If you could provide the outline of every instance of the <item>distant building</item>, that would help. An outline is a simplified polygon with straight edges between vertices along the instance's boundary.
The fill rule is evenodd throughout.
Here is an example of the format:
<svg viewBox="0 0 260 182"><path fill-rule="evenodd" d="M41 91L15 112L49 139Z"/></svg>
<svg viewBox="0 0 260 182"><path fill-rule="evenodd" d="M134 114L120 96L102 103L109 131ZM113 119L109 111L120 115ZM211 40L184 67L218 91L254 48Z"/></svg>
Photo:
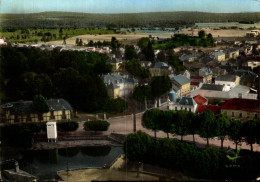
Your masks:
<svg viewBox="0 0 260 182"><path fill-rule="evenodd" d="M134 87L138 84L138 80L133 78L129 78L125 76L125 77L120 75L116 73L112 73L112 74L103 75L102 79L106 86L108 90L108 95L112 98L124 97L128 95L129 95L129 93L133 91Z"/></svg>
<svg viewBox="0 0 260 182"><path fill-rule="evenodd" d="M246 120L255 119L260 119L260 100L244 99L238 98L234 98L225 102L221 107L221 113L223 113L229 116L234 119Z"/></svg>
<svg viewBox="0 0 260 182"><path fill-rule="evenodd" d="M225 53L223 51L219 50L218 50L214 52L212 52L212 54L215 60L219 61L220 62L226 61L225 60Z"/></svg>
<svg viewBox="0 0 260 182"><path fill-rule="evenodd" d="M231 48L226 50L225 59L227 60L232 59L236 59L239 55L239 49L235 48Z"/></svg>
<svg viewBox="0 0 260 182"><path fill-rule="evenodd" d="M200 95L197 95L193 97L193 100L199 105L207 105L208 104L208 100Z"/></svg>
<svg viewBox="0 0 260 182"><path fill-rule="evenodd" d="M6 46L8 44L3 40L5 39L0 39L0 46Z"/></svg>
<svg viewBox="0 0 260 182"><path fill-rule="evenodd" d="M176 93L173 91L172 90L169 94L168 107L169 110L176 110L174 111L180 110L184 110L189 111L195 113L197 109L197 103L192 99L194 98L185 97L177 98Z"/></svg>
<svg viewBox="0 0 260 182"><path fill-rule="evenodd" d="M71 118L72 112L72 108L71 106L66 100L62 99L50 99L46 101L49 108L49 112L44 113L40 113L34 110L33 107L33 102L31 101L15 102L11 102L1 105L2 111L2 118L3 124L25 123L38 122L46 122L52 120L58 121L61 120L70 120Z"/></svg>
<svg viewBox="0 0 260 182"><path fill-rule="evenodd" d="M227 91L236 86L239 85L240 81L240 77L239 77L235 75L232 75L228 74L226 75L220 75L215 78L215 84L218 85L224 85L227 89Z"/></svg>
<svg viewBox="0 0 260 182"><path fill-rule="evenodd" d="M221 110L221 107L216 105L199 105L197 110L197 114L201 114L202 113L206 110L210 110L215 114L220 114Z"/></svg>
<svg viewBox="0 0 260 182"><path fill-rule="evenodd" d="M246 66L251 67L249 68L253 69L257 67L260 66L260 57L250 57L247 62Z"/></svg>
<svg viewBox="0 0 260 182"><path fill-rule="evenodd" d="M150 71L152 76L168 76L169 74L169 68L168 64L167 64L164 62L157 62L153 63L151 66L150 64L149 71Z"/></svg>
<svg viewBox="0 0 260 182"><path fill-rule="evenodd" d="M186 96L186 95L190 94L190 79L189 79L182 75L178 75L176 76L175 76L171 79L172 81L173 90L176 92L178 97Z"/></svg>
<svg viewBox="0 0 260 182"><path fill-rule="evenodd" d="M115 58L110 58L106 61L109 63L113 66L112 69L112 71L117 71L119 69L120 65L122 62L122 60Z"/></svg>
<svg viewBox="0 0 260 182"><path fill-rule="evenodd" d="M202 54L184 54L180 56L179 59L184 62L185 61L189 62L193 62L197 60L198 60L201 55Z"/></svg>
<svg viewBox="0 0 260 182"><path fill-rule="evenodd" d="M209 90L220 91L224 91L224 85L220 85L210 84L203 84L200 89L203 90Z"/></svg>
<svg viewBox="0 0 260 182"><path fill-rule="evenodd" d="M224 85L204 84L201 86L202 87L191 92L191 97L198 95L198 94L207 99L210 104L214 104L218 103L234 98L256 99L257 99L257 94L254 90L249 87L241 85L236 86L230 90L228 91L224 91Z"/></svg>
<svg viewBox="0 0 260 182"><path fill-rule="evenodd" d="M183 71L181 71L180 74L181 75L185 76L186 78L190 79L191 75L189 71L187 70Z"/></svg>
<svg viewBox="0 0 260 182"><path fill-rule="evenodd" d="M199 76L203 76L205 78L205 82L207 83L211 83L212 81L212 77L213 73L211 69L207 67L202 67L204 68L199 69Z"/></svg>

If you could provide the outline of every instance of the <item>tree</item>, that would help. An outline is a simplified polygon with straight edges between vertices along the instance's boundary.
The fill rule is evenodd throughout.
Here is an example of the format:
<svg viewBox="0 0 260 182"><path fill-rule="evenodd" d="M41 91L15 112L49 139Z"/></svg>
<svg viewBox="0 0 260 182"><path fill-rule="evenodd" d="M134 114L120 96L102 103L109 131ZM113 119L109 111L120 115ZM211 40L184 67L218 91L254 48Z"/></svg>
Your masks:
<svg viewBox="0 0 260 182"><path fill-rule="evenodd" d="M136 99L136 101L141 103L145 102L145 111L147 108L147 100L151 99L152 98L151 91L151 87L148 85L139 85L135 87L133 93L133 97L135 101Z"/></svg>
<svg viewBox="0 0 260 182"><path fill-rule="evenodd" d="M160 113L161 113L159 109L149 109L151 110L147 110L144 114L142 118L142 123L143 127L147 128L148 129L152 129L154 131L155 137L156 139L156 132L160 127L160 123L159 125L160 119Z"/></svg>
<svg viewBox="0 0 260 182"><path fill-rule="evenodd" d="M35 111L42 113L48 112L49 110L49 108L47 104L47 100L41 95L35 95L33 101L33 107Z"/></svg>
<svg viewBox="0 0 260 182"><path fill-rule="evenodd" d="M141 50L142 50L147 47L149 42L150 42L150 39L148 37L144 37L140 39L139 40L137 44Z"/></svg>
<svg viewBox="0 0 260 182"><path fill-rule="evenodd" d="M217 128L218 132L217 130L218 136L220 136L221 142L221 149L223 149L223 144L225 136L228 135L231 122L230 124L230 120L231 121L230 117L229 117L225 114L220 114L216 116Z"/></svg>
<svg viewBox="0 0 260 182"><path fill-rule="evenodd" d="M127 109L128 108L128 104L127 103L124 99L120 98L113 99L109 98L106 102L104 108L105 111L109 113L121 113Z"/></svg>
<svg viewBox="0 0 260 182"><path fill-rule="evenodd" d="M159 118L160 118L159 127L159 129L163 131L167 134L167 138L169 138L169 133L173 133L174 131L173 127L174 128L175 127L176 119L176 115L175 111L169 110L165 110L167 111L161 111Z"/></svg>
<svg viewBox="0 0 260 182"><path fill-rule="evenodd" d="M244 123L243 124L242 132L246 142L251 145L251 151L253 151L253 144L259 141L260 140L259 136L260 126L260 122L255 120L250 120Z"/></svg>
<svg viewBox="0 0 260 182"><path fill-rule="evenodd" d="M236 149L237 151L237 147L238 143L242 140L242 131L243 123L239 120L231 120L229 129L228 134L230 138L230 139L234 141L236 145Z"/></svg>
<svg viewBox="0 0 260 182"><path fill-rule="evenodd" d="M157 59L162 62L165 62L166 61L165 50L164 52L163 50L159 52L157 56Z"/></svg>
<svg viewBox="0 0 260 182"><path fill-rule="evenodd" d="M137 78L141 80L141 83L144 83L142 82L152 74L150 73L149 69L147 69L141 66L141 63L139 59L133 59L131 60L127 60L125 64L125 67L128 73L132 75L132 76Z"/></svg>
<svg viewBox="0 0 260 182"><path fill-rule="evenodd" d="M75 43L78 47L79 42L79 38L76 38Z"/></svg>
<svg viewBox="0 0 260 182"><path fill-rule="evenodd" d="M183 136L188 134L189 132L189 131L191 124L192 121L188 118L188 111L183 110L179 110L178 112L177 110L175 117L175 121L173 129L174 133L179 134L177 135L181 135L181 141L183 141Z"/></svg>
<svg viewBox="0 0 260 182"><path fill-rule="evenodd" d="M151 85L152 90L152 94L153 98L157 98L157 107L159 107L159 100L160 96L164 94L172 88L172 83L169 77L167 76L161 76L157 77L153 77Z"/></svg>
<svg viewBox="0 0 260 182"><path fill-rule="evenodd" d="M148 151L152 144L152 140L150 136L147 134L141 131L136 132L138 133L131 134L126 137L124 144L124 153L127 154L127 158L132 161L144 161L145 158Z"/></svg>
<svg viewBox="0 0 260 182"><path fill-rule="evenodd" d="M119 48L120 47L120 43L119 42L116 38L117 37L112 37L111 40L111 47L114 48Z"/></svg>
<svg viewBox="0 0 260 182"><path fill-rule="evenodd" d="M203 112L199 117L201 123L199 131L200 136L203 137L207 138L207 146L209 146L209 138L213 137L217 135L217 131L216 127L217 127L215 119L215 117L214 113L210 110L207 110Z"/></svg>
<svg viewBox="0 0 260 182"><path fill-rule="evenodd" d="M128 45L127 47L126 45L125 52L125 60L130 60L139 58L138 57L136 51L133 45Z"/></svg>
<svg viewBox="0 0 260 182"><path fill-rule="evenodd" d="M155 58L155 56L154 51L152 47L152 44L149 40L147 47L142 50L144 51L142 51L144 54L147 61L154 62Z"/></svg>
<svg viewBox="0 0 260 182"><path fill-rule="evenodd" d="M51 97L53 93L52 94L53 88L52 82L50 78L47 74L43 73L42 74L36 75L34 78L32 83L34 95L39 94L40 94L47 98Z"/></svg>
<svg viewBox="0 0 260 182"><path fill-rule="evenodd" d="M83 42L81 38L78 43L78 46L83 46Z"/></svg>
<svg viewBox="0 0 260 182"><path fill-rule="evenodd" d="M205 31L204 30L200 30L198 33L199 38L206 38L207 35Z"/></svg>
<svg viewBox="0 0 260 182"><path fill-rule="evenodd" d="M84 123L84 128L87 129L93 130L96 131L107 131L110 125L110 123L104 120L94 120L92 121L88 121Z"/></svg>
<svg viewBox="0 0 260 182"><path fill-rule="evenodd" d="M197 115L196 115L192 112L188 112L187 117L188 121L189 119L188 123L190 123L190 125L188 133L193 135L193 143L195 143L195 136L194 136L198 131L200 127L200 120L199 120Z"/></svg>
<svg viewBox="0 0 260 182"><path fill-rule="evenodd" d="M88 46L94 46L94 44L93 40L91 40L88 42Z"/></svg>

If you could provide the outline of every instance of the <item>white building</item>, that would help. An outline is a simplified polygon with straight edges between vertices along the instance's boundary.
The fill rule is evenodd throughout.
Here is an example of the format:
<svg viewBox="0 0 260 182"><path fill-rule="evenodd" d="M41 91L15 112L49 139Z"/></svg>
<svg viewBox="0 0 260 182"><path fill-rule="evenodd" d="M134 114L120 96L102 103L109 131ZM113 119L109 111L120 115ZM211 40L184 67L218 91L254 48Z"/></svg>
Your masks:
<svg viewBox="0 0 260 182"><path fill-rule="evenodd" d="M104 82L108 89L108 92L111 93L110 96L115 98L118 97L124 97L129 95L129 93L133 91L134 87L138 84L138 80L133 78L129 78L126 76L122 76L116 73L112 73L110 74L104 75L102 78L103 82Z"/></svg>
<svg viewBox="0 0 260 182"><path fill-rule="evenodd" d="M173 91L169 92L169 98L167 104L168 109L171 110L176 110L174 111L180 110L184 110L189 111L195 113L196 113L198 106L198 105L194 100L193 98L185 97L177 98L176 93L172 90Z"/></svg>

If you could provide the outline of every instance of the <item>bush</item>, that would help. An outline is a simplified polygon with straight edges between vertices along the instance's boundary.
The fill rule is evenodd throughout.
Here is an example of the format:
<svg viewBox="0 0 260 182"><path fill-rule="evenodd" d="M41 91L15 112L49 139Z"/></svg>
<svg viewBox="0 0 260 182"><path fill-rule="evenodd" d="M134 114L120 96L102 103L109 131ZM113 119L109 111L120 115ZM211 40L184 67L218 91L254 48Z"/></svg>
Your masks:
<svg viewBox="0 0 260 182"><path fill-rule="evenodd" d="M58 130L67 131L74 131L78 129L79 125L76 121L70 121L66 122L63 122L57 123L57 128Z"/></svg>
<svg viewBox="0 0 260 182"><path fill-rule="evenodd" d="M105 104L104 108L106 112L111 113L121 113L126 109L128 108L128 104L127 103L124 99L120 98L115 98L117 99L108 99L106 103Z"/></svg>
<svg viewBox="0 0 260 182"><path fill-rule="evenodd" d="M91 121L88 121L84 123L84 128L87 129L93 130L96 131L107 131L109 126L110 126L110 123L106 122L108 121L102 120L95 120Z"/></svg>

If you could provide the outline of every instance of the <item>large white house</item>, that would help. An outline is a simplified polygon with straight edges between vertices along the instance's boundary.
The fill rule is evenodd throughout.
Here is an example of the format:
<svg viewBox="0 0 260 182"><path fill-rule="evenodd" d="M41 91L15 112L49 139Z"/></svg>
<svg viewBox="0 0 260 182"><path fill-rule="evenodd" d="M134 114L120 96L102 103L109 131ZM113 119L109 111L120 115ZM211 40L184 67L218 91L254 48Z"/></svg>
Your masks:
<svg viewBox="0 0 260 182"><path fill-rule="evenodd" d="M177 98L176 94L173 90L171 91L170 91L168 95L169 97L167 105L169 110L176 110L174 111L180 110L184 110L189 111L195 113L196 113L198 105L194 100L194 99L189 97L185 97Z"/></svg>
<svg viewBox="0 0 260 182"><path fill-rule="evenodd" d="M102 77L103 81L107 87L108 91L108 95L113 98L122 97L129 95L129 93L133 91L134 87L137 85L138 81L138 80L133 78L129 78L126 76L121 76L120 74L114 73L109 74L105 75Z"/></svg>

